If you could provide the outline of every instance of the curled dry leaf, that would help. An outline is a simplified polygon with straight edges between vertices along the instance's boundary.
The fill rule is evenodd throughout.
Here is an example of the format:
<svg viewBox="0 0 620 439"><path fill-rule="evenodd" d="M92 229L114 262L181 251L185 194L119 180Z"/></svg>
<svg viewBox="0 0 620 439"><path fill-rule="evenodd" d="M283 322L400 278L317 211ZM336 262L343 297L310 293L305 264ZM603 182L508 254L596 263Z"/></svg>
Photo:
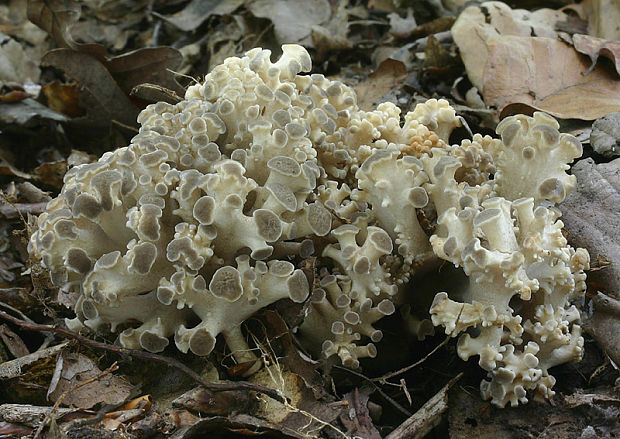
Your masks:
<svg viewBox="0 0 620 439"><path fill-rule="evenodd" d="M87 108L87 117L95 121L104 121L115 120L130 126L134 126L138 111L116 82L108 70L96 59L88 54L67 49L56 49L49 52L43 57L42 62L60 69L79 84L81 93L80 100L81 106Z"/></svg>
<svg viewBox="0 0 620 439"><path fill-rule="evenodd" d="M568 196L561 206L562 214L562 220L568 232L568 239L574 247L585 247L590 253L592 271L588 272L588 280L597 284L599 288L609 292L620 292L620 158L604 164L595 164L593 160L589 158L578 162L572 167L572 172L577 178L577 186L575 191Z"/></svg>
<svg viewBox="0 0 620 439"><path fill-rule="evenodd" d="M592 147L597 153L608 157L612 157L620 155L620 112L611 113L597 120L593 123L592 130L590 137L590 143Z"/></svg>
<svg viewBox="0 0 620 439"><path fill-rule="evenodd" d="M585 322L584 327L599 343L615 364L620 366L620 301L601 292L597 292L593 298L594 308L594 314Z"/></svg>
<svg viewBox="0 0 620 439"><path fill-rule="evenodd" d="M321 24L327 21L330 17L331 8L328 0L257 0L249 3L247 6L251 13L257 17L270 19L273 23L277 40L282 44L298 42L302 43L305 47L313 47L311 39L309 38L312 31L312 26Z"/></svg>
<svg viewBox="0 0 620 439"><path fill-rule="evenodd" d="M212 15L226 15L230 14L245 2L242 0L192 0L180 11L169 16L158 15L183 31L187 32L195 30L199 26Z"/></svg>
<svg viewBox="0 0 620 439"><path fill-rule="evenodd" d="M607 58L612 62L616 71L620 76L620 41L613 41L581 34L574 34L572 37L573 45L577 51L590 57L592 64L584 74L589 73L595 66L600 56Z"/></svg>
<svg viewBox="0 0 620 439"><path fill-rule="evenodd" d="M553 28L555 23L566 20L568 16L562 12L542 9L532 13L521 10L513 10L503 3L495 2L485 2L480 7L472 6L464 10L452 28L452 33L458 46L470 80L481 92L486 104L497 108L502 117L519 112L545 111L557 117L591 120L620 109L620 84L616 72L598 64L587 76L580 74L589 68L588 60L567 44L556 39L556 34Z"/></svg>
<svg viewBox="0 0 620 439"><path fill-rule="evenodd" d="M13 357L18 358L30 354L28 349L21 338L10 329L5 323L0 326L0 338L4 345L9 351Z"/></svg>
<svg viewBox="0 0 620 439"><path fill-rule="evenodd" d="M407 76L407 68L403 62L390 58L383 61L376 70L368 76L368 78L353 87L358 97L358 103L360 108L368 110L375 108L379 100L389 92L399 88L404 82Z"/></svg>
<svg viewBox="0 0 620 439"><path fill-rule="evenodd" d="M42 91L47 100L48 106L54 110L71 117L77 117L82 116L85 112L85 110L79 106L79 98L78 85L75 83L64 84L59 81L54 81L43 86Z"/></svg>
<svg viewBox="0 0 620 439"><path fill-rule="evenodd" d="M347 434L352 437L362 437L368 439L380 439L381 435L372 422L367 405L370 396L357 388L343 396L348 403L349 410L345 410L340 416L340 420L347 430Z"/></svg>
<svg viewBox="0 0 620 439"><path fill-rule="evenodd" d="M69 391L63 401L63 405L70 405L81 408L90 408L99 403L103 402L107 404L118 404L128 397L133 386L120 377L110 374L101 379L74 389L79 384L100 374L101 371L94 362L84 355L64 352L57 361L53 379L48 390L48 398L52 401L56 401L64 392Z"/></svg>

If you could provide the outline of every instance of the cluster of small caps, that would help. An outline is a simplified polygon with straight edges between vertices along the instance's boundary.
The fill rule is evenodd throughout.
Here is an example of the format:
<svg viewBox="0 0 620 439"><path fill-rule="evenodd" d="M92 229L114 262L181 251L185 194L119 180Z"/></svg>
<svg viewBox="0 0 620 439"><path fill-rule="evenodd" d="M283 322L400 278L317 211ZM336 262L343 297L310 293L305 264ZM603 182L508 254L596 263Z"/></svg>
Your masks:
<svg viewBox="0 0 620 439"><path fill-rule="evenodd" d="M179 350L208 356L220 334L238 362L255 360L240 325L259 310L283 298L302 303L311 295L298 336L312 354L358 368L360 358L376 356L382 333L376 322L395 311L397 305L423 313L417 304L424 302L408 284L413 274L426 272L442 259L462 268L468 279L465 304L438 290L430 311L432 322L453 336L478 326L480 335L462 334L457 351L463 359L477 354L490 379L481 383L482 394L498 405L526 402L528 392L539 398L553 395L549 367L580 357L583 343L577 317L569 301L583 293L588 252L568 246L554 204L561 202L575 185L575 178L567 174L568 164L582 153L576 138L559 132L557 121L543 113L505 118L496 128L501 140L479 135L449 146L450 133L462 123L446 100L429 99L401 117L401 109L387 102L368 112L358 107L353 89L320 75L301 75L312 67L309 55L302 46L285 45L280 59L273 63L268 50L254 49L242 57L229 58L207 75L204 82L190 86L179 104L156 103L139 114L140 130L129 146L104 154L98 162L77 166L66 174L62 191L40 217L28 249L50 271L53 282L65 291L78 293L75 318L66 322L72 329L130 326L118 335L123 346L160 352L173 340ZM320 285L313 291L299 265L310 256L316 257ZM431 333L431 321L406 314L406 325L419 339ZM520 301L516 311L509 306L515 299ZM432 227L419 221L426 214Z"/></svg>

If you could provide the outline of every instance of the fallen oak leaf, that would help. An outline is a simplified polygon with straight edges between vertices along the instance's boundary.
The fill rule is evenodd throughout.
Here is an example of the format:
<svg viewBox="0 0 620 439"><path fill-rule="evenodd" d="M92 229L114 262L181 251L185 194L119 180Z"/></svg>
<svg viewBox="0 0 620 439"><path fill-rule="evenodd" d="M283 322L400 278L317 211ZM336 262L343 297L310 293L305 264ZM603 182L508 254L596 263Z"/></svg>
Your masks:
<svg viewBox="0 0 620 439"><path fill-rule="evenodd" d="M42 63L50 65L59 69L78 83L81 91L80 102L81 106L87 109L87 118L95 121L104 122L115 120L133 127L139 110L133 104L116 82L110 73L100 61L86 53L74 51L70 49L63 48L50 51L42 59Z"/></svg>
<svg viewBox="0 0 620 439"><path fill-rule="evenodd" d="M244 0L191 0L183 9L176 13L168 16L153 12L153 14L172 24L183 31L187 32L195 30L199 26L212 15L228 15L244 3Z"/></svg>
<svg viewBox="0 0 620 439"><path fill-rule="evenodd" d="M543 111L561 119L571 119L592 120L613 112L620 111L620 84L614 72L604 66L598 66L589 74L584 77L581 73L589 67L587 60L566 43L551 38L508 36L494 39L489 42L489 56L484 70L482 94L486 104L497 108L502 119L528 106L531 114L534 110Z"/></svg>
<svg viewBox="0 0 620 439"><path fill-rule="evenodd" d="M108 59L104 62L104 65L112 75L121 89L129 95L134 87L146 83L150 83L171 90L177 94L183 96L186 90L178 84L174 78L173 70L179 67L183 59L182 54L177 50L171 47L164 46L139 49L119 56Z"/></svg>
<svg viewBox="0 0 620 439"><path fill-rule="evenodd" d="M592 65L582 74L586 75L592 71L597 63L599 56L602 56L609 59L613 63L617 73L620 75L620 41L613 41L581 34L574 34L572 37L574 47L577 51L586 55L591 59Z"/></svg>

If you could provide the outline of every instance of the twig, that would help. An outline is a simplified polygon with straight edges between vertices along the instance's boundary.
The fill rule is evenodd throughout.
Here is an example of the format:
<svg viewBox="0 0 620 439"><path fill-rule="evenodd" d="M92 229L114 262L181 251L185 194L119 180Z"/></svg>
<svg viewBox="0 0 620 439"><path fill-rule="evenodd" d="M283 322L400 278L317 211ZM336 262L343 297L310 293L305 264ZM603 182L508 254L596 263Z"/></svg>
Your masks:
<svg viewBox="0 0 620 439"><path fill-rule="evenodd" d="M453 378L436 394L430 399L412 416L406 420L397 428L384 438L387 439L420 439L425 437L432 428L439 424L442 414L447 410L447 392L453 384L457 382L463 375L462 372Z"/></svg>
<svg viewBox="0 0 620 439"><path fill-rule="evenodd" d="M86 346L96 349L109 351L141 359L160 363L176 369L182 372L206 389L215 392L237 390L254 391L268 396L277 401L285 404L290 402L280 391L249 382L222 381L217 383L211 383L204 380L200 375L178 360L149 352L135 349L130 349L89 339L74 332L68 329L52 325L45 325L27 322L0 311L0 319L8 321L16 325L25 330L44 332L48 331L56 333L68 339L74 340Z"/></svg>
<svg viewBox="0 0 620 439"><path fill-rule="evenodd" d="M8 219L13 219L21 216L21 220L25 222L24 217L26 214L38 215L45 211L47 203L45 202L38 203L15 203L0 205L0 215Z"/></svg>
<svg viewBox="0 0 620 439"><path fill-rule="evenodd" d="M54 405L51 410L47 413L44 419L40 424L37 429L32 439L38 439L43 429L47 424L51 418L56 412L66 397L72 392L86 385L94 382L117 370L118 370L118 362L114 362L112 365L97 375L92 377L77 384L73 386L69 389L63 392L56 401Z"/></svg>
<svg viewBox="0 0 620 439"><path fill-rule="evenodd" d="M391 404L398 410L406 416L409 417L413 414L403 407L396 401L384 392L378 385L374 383L372 379L356 371L337 365L332 366L334 367L343 370L349 373L357 376L365 380L387 401Z"/></svg>
<svg viewBox="0 0 620 439"><path fill-rule="evenodd" d="M373 377L372 381L377 381L383 384L390 384L386 380L393 377L401 374L417 366L428 359L432 355L438 350L442 347L448 343L451 337L447 336L446 338L424 357L416 362L410 365L393 372L391 372L380 377L374 378Z"/></svg>

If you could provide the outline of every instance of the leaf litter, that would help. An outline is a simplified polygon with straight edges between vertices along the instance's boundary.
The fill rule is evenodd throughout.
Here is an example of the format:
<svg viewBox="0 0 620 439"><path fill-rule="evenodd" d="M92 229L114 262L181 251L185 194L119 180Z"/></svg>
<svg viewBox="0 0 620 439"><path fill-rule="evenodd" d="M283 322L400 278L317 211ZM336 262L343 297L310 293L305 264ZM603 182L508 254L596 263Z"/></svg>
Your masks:
<svg viewBox="0 0 620 439"><path fill-rule="evenodd" d="M612 161L618 141L614 112L620 111L619 43L620 6L612 0L541 1L529 10L516 9L502 2L467 2L459 0L373 1L338 0L132 1L12 0L0 6L0 172L4 204L0 206L1 256L0 311L24 321L0 324L0 406L0 434L94 437L164 437L185 438L244 433L267 433L274 437L420 437L438 438L493 437L520 438L525 430L532 437L595 438L617 434L617 390L620 317L617 308L620 274L618 160ZM316 72L338 78L356 88L362 108L370 109L388 99L408 112L419 100L445 96L474 131L484 131L512 112L548 111L568 126L577 119L597 122L583 133L585 157L572 166L579 185L562 209L570 243L588 248L592 257L588 296L581 307L588 335L584 362L560 367L558 391L553 407L536 405L498 410L481 401L472 385L480 380L476 367L451 362L453 346L436 336L422 341L397 339L403 324L398 315L387 320L384 360L367 361L362 373L317 363L299 348L292 330L304 312L289 306L267 310L247 325L246 332L269 365L247 384L274 389L290 399L278 402L243 388L218 392L195 386L183 367L215 383L230 378L239 380L241 371L222 351L216 351L211 364L185 355L161 368L152 368L142 359L65 341L61 333L26 331L27 324L61 323L73 299L54 290L46 276L27 260L24 241L31 219L60 188L67 169L126 143L135 133L135 117L146 104L161 100L176 103L188 85L226 58L260 45L277 54L284 43L300 43L312 50ZM373 379L401 370L400 383ZM114 336L104 336L107 346L113 346Z"/></svg>

